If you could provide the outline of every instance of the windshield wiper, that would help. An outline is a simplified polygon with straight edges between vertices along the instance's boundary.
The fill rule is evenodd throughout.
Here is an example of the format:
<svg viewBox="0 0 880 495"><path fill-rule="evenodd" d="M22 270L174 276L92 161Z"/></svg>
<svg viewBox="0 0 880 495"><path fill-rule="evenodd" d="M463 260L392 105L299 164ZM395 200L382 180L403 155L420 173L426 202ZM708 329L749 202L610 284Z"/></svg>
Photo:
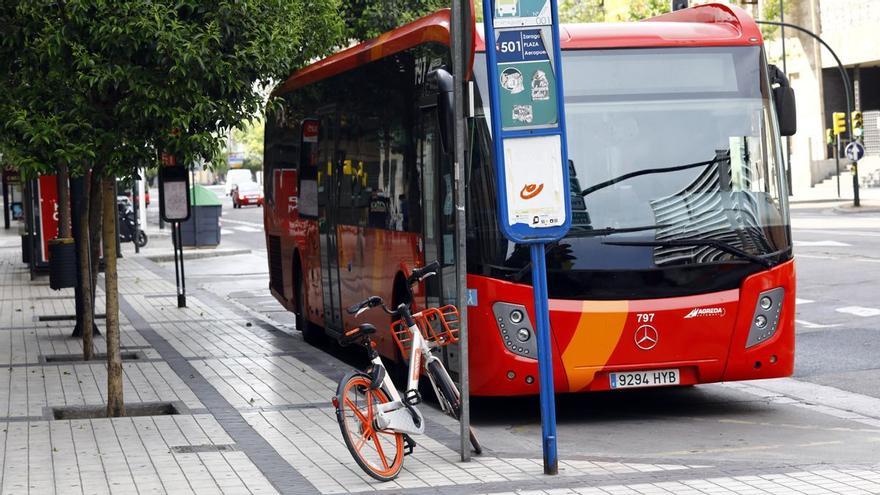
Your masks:
<svg viewBox="0 0 880 495"><path fill-rule="evenodd" d="M729 160L729 151L718 154L715 158L711 160L676 166L661 168L657 168L645 169L621 175L612 179L591 186L581 191L581 196L586 196L592 193L628 179L644 175L679 171L694 168L711 165L717 163Z"/></svg>
<svg viewBox="0 0 880 495"><path fill-rule="evenodd" d="M724 241L712 239L692 239L690 240L645 241L611 241L603 242L603 244L610 245L644 247L683 247L708 246L738 257L769 268L774 266L774 263L766 258L781 254L786 249L762 255L757 255L749 253Z"/></svg>
<svg viewBox="0 0 880 495"><path fill-rule="evenodd" d="M599 229L589 229L582 227L573 227L566 236L566 238L575 237L594 237L603 236L621 233L627 233L644 231L649 230L654 230L668 227L672 224L656 224L658 225L642 226L617 228L615 227L607 227ZM583 232L574 232L575 229L584 229Z"/></svg>

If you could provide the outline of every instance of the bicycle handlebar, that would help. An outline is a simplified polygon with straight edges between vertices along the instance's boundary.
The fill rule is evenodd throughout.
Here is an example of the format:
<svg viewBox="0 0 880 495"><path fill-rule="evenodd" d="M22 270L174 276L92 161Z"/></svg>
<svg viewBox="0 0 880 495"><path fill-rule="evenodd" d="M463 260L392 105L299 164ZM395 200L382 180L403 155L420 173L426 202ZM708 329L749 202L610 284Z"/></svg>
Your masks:
<svg viewBox="0 0 880 495"><path fill-rule="evenodd" d="M380 296L372 296L357 304L350 306L347 310L348 313L358 316L369 309L376 307L381 307L388 315L395 316L398 312L396 308L388 308ZM407 283L409 287L429 277L437 274L441 266L437 260L420 268L413 269L410 275L407 279Z"/></svg>
<svg viewBox="0 0 880 495"><path fill-rule="evenodd" d="M359 314L364 311L380 305L384 305L383 300L378 296L373 296L357 304L352 306L347 309L348 314Z"/></svg>
<svg viewBox="0 0 880 495"><path fill-rule="evenodd" d="M413 269L407 280L408 285L411 286L424 279L437 274L440 269L440 262L435 260L421 268Z"/></svg>

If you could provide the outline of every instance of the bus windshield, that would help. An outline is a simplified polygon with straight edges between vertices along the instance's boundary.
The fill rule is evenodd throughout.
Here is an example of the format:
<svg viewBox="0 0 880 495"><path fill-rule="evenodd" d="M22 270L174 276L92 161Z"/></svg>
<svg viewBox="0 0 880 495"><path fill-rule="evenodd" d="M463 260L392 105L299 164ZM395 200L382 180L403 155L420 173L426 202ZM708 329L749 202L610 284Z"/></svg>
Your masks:
<svg viewBox="0 0 880 495"><path fill-rule="evenodd" d="M642 298L690 294L738 287L743 277L790 258L790 234L778 136L761 47L709 47L596 50L571 50L563 52L570 186L573 211L572 228L567 238L548 247L547 258L552 298ZM480 251L471 270L526 283L529 279L527 247L503 244L479 211L488 201L475 202L472 190L471 199L478 211L469 215L476 225L472 235ZM473 64L480 95L487 95L484 57ZM473 146L489 146L488 128L482 122L476 128ZM481 166L474 158L471 173L490 173L476 170ZM484 115L488 113L486 98L482 99Z"/></svg>

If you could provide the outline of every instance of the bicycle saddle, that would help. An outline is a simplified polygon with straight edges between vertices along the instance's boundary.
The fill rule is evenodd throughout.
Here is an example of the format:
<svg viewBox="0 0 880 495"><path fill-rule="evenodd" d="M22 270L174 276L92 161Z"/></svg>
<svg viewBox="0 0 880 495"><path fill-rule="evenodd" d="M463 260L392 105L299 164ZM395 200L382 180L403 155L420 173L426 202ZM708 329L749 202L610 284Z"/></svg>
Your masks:
<svg viewBox="0 0 880 495"><path fill-rule="evenodd" d="M377 329L374 325L367 323L363 323L357 327L345 332L339 341L341 345L348 345L365 336L376 333Z"/></svg>

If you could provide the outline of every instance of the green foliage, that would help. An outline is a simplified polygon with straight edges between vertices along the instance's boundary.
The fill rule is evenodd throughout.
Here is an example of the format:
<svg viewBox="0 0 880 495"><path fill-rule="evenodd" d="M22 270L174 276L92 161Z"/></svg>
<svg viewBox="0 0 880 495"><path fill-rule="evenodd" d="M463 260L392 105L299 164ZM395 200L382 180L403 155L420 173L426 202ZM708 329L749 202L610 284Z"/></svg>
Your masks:
<svg viewBox="0 0 880 495"><path fill-rule="evenodd" d="M347 39L360 41L370 39L395 28L450 5L448 0L343 0L340 10L340 14L345 24L345 35Z"/></svg>
<svg viewBox="0 0 880 495"><path fill-rule="evenodd" d="M335 0L218 0L206 3L200 0L0 0L0 24L4 29L0 45L0 142L9 159L23 171L48 171L61 162L69 164L74 175L92 165L107 175L127 175L135 164L155 165L159 150L175 153L184 163L213 159L228 128L239 128L261 110L265 101L259 90L271 86L298 67L338 46L342 29Z"/></svg>
<svg viewBox="0 0 880 495"><path fill-rule="evenodd" d="M791 0L782 0L782 8L781 10L779 0L766 0L761 13L762 20L775 21L780 21L780 10L785 14L790 13L792 4ZM760 28L765 41L775 39L778 35L781 29L777 26L767 25L761 25Z"/></svg>
<svg viewBox="0 0 880 495"><path fill-rule="evenodd" d="M245 167L260 170L262 169L264 150L264 120L255 119L249 122L242 128L233 131L233 139L237 142L243 144L245 149ZM252 164L248 167L248 163Z"/></svg>
<svg viewBox="0 0 880 495"><path fill-rule="evenodd" d="M671 8L671 4L670 0L632 0L629 9L629 21L636 21L652 17L669 12Z"/></svg>
<svg viewBox="0 0 880 495"><path fill-rule="evenodd" d="M604 0L559 0L558 5L560 22L570 23L603 22L605 18Z"/></svg>

